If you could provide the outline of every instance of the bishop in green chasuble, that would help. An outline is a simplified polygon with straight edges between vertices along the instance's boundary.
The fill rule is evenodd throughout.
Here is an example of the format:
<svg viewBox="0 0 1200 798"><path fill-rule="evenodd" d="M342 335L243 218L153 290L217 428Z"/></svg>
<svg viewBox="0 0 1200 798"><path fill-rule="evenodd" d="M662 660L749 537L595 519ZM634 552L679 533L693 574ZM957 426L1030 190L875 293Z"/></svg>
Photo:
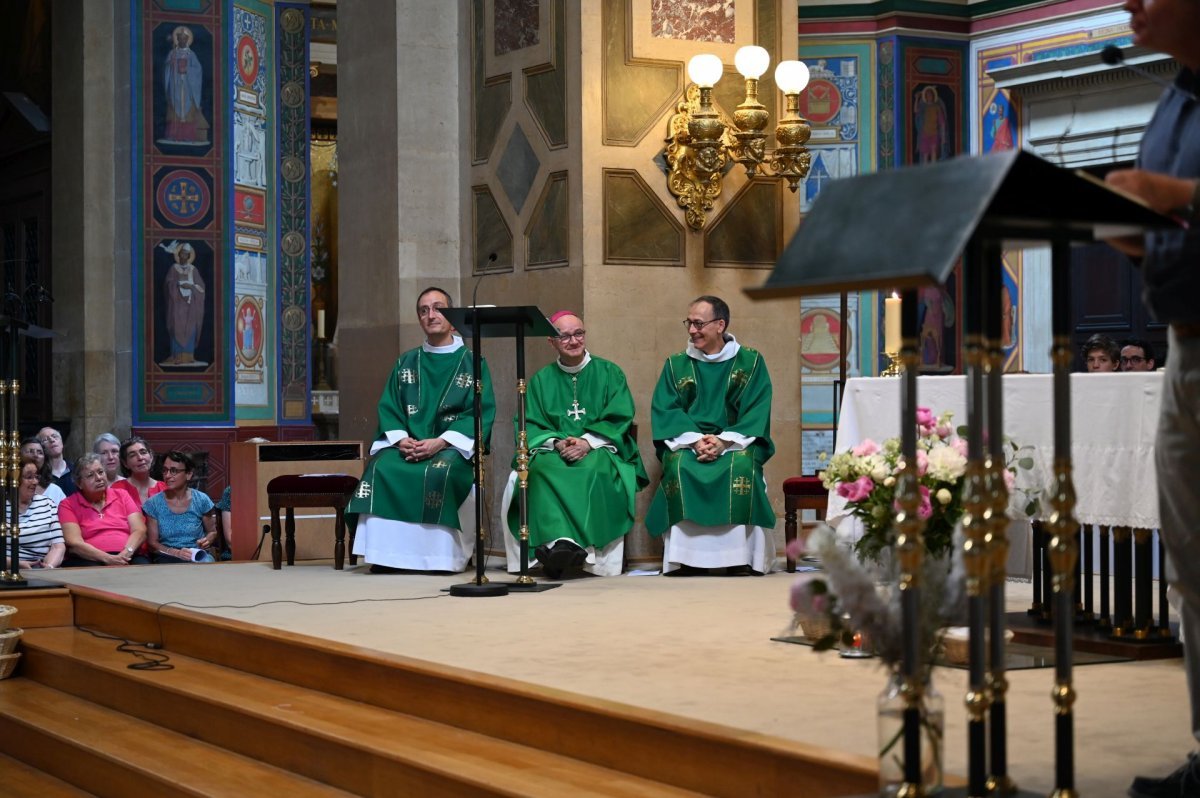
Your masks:
<svg viewBox="0 0 1200 798"><path fill-rule="evenodd" d="M415 570L462 571L474 550L474 507L462 507L472 493L474 440L474 385L472 353L439 315L440 322L421 320L429 338L423 345L403 353L393 367L378 404L379 425L370 460L346 512L357 516L353 551L374 565ZM486 360L482 364L482 417L485 452L496 408ZM423 292L418 308L431 296L441 302L441 291Z"/></svg>
<svg viewBox="0 0 1200 798"><path fill-rule="evenodd" d="M770 432L772 386L764 360L756 350L740 345L733 336L723 332L728 320L728 307L722 307L724 315L705 297L692 304L687 322L691 343L687 350L668 357L652 398L652 428L656 452L662 464L663 474L645 521L650 535L664 537L664 574L685 565L698 568L749 566L754 572L769 572L775 556L772 530L776 520L768 498L762 468L775 451Z"/></svg>
<svg viewBox="0 0 1200 798"><path fill-rule="evenodd" d="M566 365L561 358L537 371L529 381L526 396L527 445L530 451L527 499L530 552L566 539L586 552L581 568L597 575L615 575L621 572L624 536L634 524L634 494L649 483L631 430L635 406L623 371L612 362L582 351L582 360L576 365ZM505 496L507 525L511 536L506 541L509 572L520 571L519 548L520 520L514 473ZM585 440L590 451L572 461L563 442ZM579 321L574 315L555 316L560 321Z"/></svg>

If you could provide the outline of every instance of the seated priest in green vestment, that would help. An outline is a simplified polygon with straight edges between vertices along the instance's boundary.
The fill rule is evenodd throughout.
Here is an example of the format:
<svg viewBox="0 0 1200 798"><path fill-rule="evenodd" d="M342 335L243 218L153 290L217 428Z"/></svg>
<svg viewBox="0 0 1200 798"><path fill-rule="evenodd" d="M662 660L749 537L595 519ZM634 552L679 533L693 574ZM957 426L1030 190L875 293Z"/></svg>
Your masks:
<svg viewBox="0 0 1200 798"><path fill-rule="evenodd" d="M559 355L557 360L537 371L529 381L526 396L526 422L528 457L527 520L531 566L540 563L549 578L578 575L580 570L600 576L619 575L623 568L624 537L634 523L634 496L649 483L631 430L635 406L623 372L616 364L588 353L582 319L567 311L559 311L550 319L560 334L548 339ZM510 534L505 537L508 571L520 572L520 522L515 471L506 488L503 507Z"/></svg>
<svg viewBox="0 0 1200 798"><path fill-rule="evenodd" d="M378 406L379 428L364 475L346 511L357 516L352 552L363 557L375 573L397 569L459 572L465 569L474 551L475 529L472 458L475 450L475 431L473 355L438 309L452 306L450 296L439 288L423 290L417 301L418 318L426 339L423 345L401 354L385 385ZM487 364L482 362L482 415L485 452L495 413L495 403Z"/></svg>
<svg viewBox="0 0 1200 798"><path fill-rule="evenodd" d="M652 432L663 475L645 519L650 535L664 538L663 573L689 569L729 568L762 574L771 570L776 553L772 530L776 520L767 495L762 465L775 453L769 430L773 387L761 353L739 344L727 331L730 319L728 305L718 297L704 295L693 302L684 323L691 340L686 350L668 357L652 398Z"/></svg>

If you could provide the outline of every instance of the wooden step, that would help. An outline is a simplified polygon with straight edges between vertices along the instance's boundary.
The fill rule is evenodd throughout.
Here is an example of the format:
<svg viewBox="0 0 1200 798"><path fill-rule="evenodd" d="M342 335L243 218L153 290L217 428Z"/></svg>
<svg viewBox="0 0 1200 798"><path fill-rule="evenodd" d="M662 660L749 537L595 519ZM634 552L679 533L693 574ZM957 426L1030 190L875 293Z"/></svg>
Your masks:
<svg viewBox="0 0 1200 798"><path fill-rule="evenodd" d="M137 719L24 678L13 678L0 683L0 745L7 754L98 796L154 795L158 798L180 798L198 796L238 798L249 795L285 795L289 798L345 796L344 792Z"/></svg>
<svg viewBox="0 0 1200 798"><path fill-rule="evenodd" d="M696 795L688 791L555 754L183 656L170 652L172 671L130 671L131 655L115 652L115 643L71 628L34 630L24 638L24 676L61 691L74 693L152 723L357 794L500 796L621 796L625 798Z"/></svg>
<svg viewBox="0 0 1200 798"><path fill-rule="evenodd" d="M870 758L730 727L429 662L117 595L93 588L71 586L76 624L132 639L162 643L169 651L407 714L706 794L727 797L797 794L814 797L872 793L878 789L877 761Z"/></svg>
<svg viewBox="0 0 1200 798"><path fill-rule="evenodd" d="M70 785L44 772L0 753L0 793L9 798L88 798L91 794Z"/></svg>
<svg viewBox="0 0 1200 798"><path fill-rule="evenodd" d="M69 625L73 623L72 602L70 591L67 587L52 587L17 590L6 590L0 593L0 604L15 606L19 612L10 618L10 625L22 628L32 628Z"/></svg>

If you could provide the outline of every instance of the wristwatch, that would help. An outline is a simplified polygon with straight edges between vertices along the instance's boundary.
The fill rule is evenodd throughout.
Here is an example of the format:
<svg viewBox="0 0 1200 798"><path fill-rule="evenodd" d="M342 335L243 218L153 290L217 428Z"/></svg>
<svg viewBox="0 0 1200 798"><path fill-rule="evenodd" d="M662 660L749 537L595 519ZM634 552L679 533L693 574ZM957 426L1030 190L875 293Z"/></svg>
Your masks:
<svg viewBox="0 0 1200 798"><path fill-rule="evenodd" d="M133 555L132 554L134 553L134 549L127 546L124 550L125 553Z"/></svg>

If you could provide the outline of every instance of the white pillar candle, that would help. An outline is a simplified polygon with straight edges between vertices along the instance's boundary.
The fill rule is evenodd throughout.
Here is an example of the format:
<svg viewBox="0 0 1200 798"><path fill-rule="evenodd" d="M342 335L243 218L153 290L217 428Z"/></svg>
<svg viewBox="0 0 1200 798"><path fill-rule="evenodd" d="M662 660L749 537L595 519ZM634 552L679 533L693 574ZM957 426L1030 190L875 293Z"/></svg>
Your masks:
<svg viewBox="0 0 1200 798"><path fill-rule="evenodd" d="M325 310L322 308L317 310L316 337L321 340L325 340Z"/></svg>
<svg viewBox="0 0 1200 798"><path fill-rule="evenodd" d="M899 353L901 346L901 329L902 301L900 297L894 294L885 299L885 353Z"/></svg>

